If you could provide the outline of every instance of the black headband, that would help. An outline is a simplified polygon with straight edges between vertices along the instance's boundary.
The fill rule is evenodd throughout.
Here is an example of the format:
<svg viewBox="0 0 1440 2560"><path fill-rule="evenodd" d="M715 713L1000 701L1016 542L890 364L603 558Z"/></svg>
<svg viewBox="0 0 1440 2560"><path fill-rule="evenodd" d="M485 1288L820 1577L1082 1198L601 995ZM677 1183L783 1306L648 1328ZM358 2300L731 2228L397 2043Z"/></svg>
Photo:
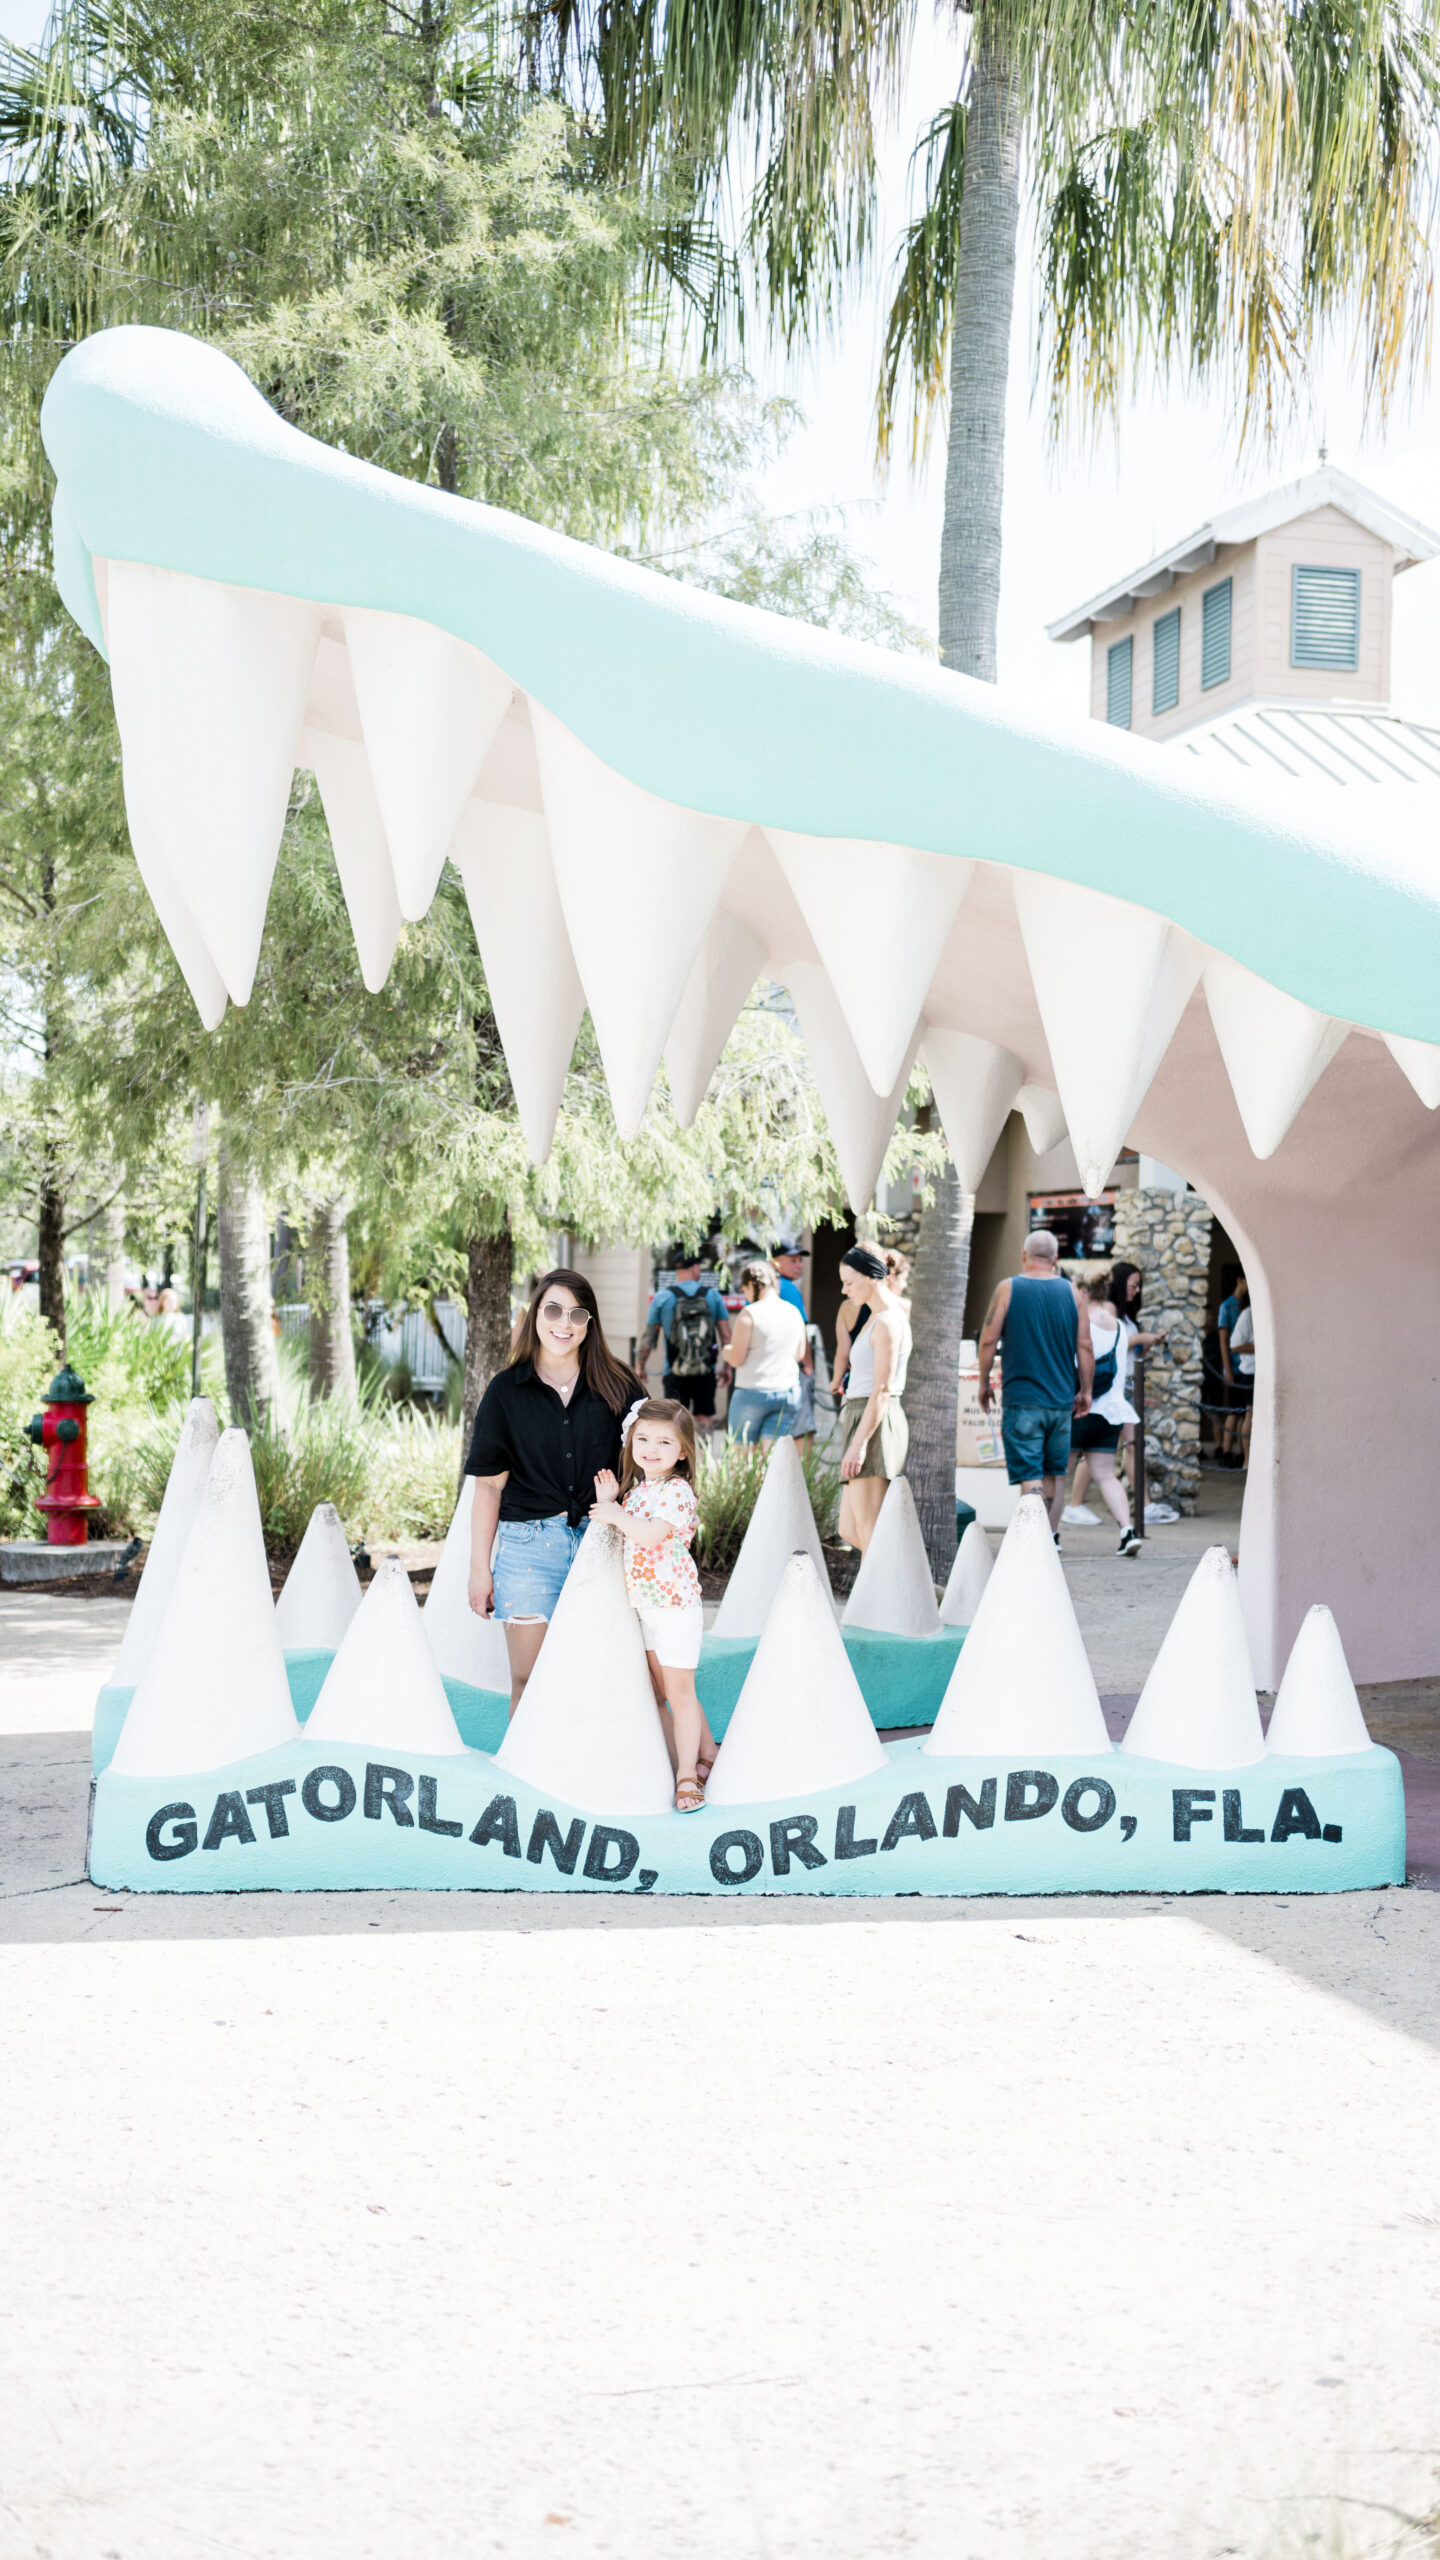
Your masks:
<svg viewBox="0 0 1440 2560"><path fill-rule="evenodd" d="M887 1267L882 1257L864 1245L856 1245L845 1252L841 1258L842 1266L848 1266L871 1280L882 1281L887 1277Z"/></svg>

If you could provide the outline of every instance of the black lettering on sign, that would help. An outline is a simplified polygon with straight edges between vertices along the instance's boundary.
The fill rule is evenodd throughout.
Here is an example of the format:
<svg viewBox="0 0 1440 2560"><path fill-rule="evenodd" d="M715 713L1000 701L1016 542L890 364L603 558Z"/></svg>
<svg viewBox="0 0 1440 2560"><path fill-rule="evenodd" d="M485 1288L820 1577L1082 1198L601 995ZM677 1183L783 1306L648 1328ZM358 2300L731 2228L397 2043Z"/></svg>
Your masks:
<svg viewBox="0 0 1440 2560"><path fill-rule="evenodd" d="M587 1879L594 1881L623 1881L635 1867L639 1857L639 1843L628 1830L597 1824L592 1833L585 1860L584 1873ZM608 1863L609 1851L616 1850L616 1863Z"/></svg>
<svg viewBox="0 0 1440 2560"><path fill-rule="evenodd" d="M738 1829L719 1835L712 1844L710 1851L710 1869L717 1883L733 1885L750 1882L760 1870L764 1860L764 1850L759 1838L753 1831ZM731 1867L730 1859L733 1852L738 1852L741 1862L738 1868Z"/></svg>
<svg viewBox="0 0 1440 2560"><path fill-rule="evenodd" d="M942 1828L945 1838L958 1837L962 1814L977 1830L988 1829L994 1826L999 1780L990 1776L982 1784L978 1801L963 1784L953 1784L947 1791Z"/></svg>
<svg viewBox="0 0 1440 2560"><path fill-rule="evenodd" d="M182 1857L194 1851L198 1841L198 1829L193 1806L187 1803L174 1803L160 1808L151 1818L146 1831L146 1848L151 1859L163 1862ZM161 1836L167 1824L174 1824L174 1836L167 1840Z"/></svg>
<svg viewBox="0 0 1440 2560"><path fill-rule="evenodd" d="M838 1808L834 1852L835 1859L839 1861L877 1854L878 1840L874 1837L857 1840L853 1834L857 1808L852 1804Z"/></svg>
<svg viewBox="0 0 1440 2560"><path fill-rule="evenodd" d="M1270 1837L1273 1843L1287 1841L1290 1837L1298 1835L1311 1839L1321 1839L1321 1825L1304 1788L1291 1788L1283 1791Z"/></svg>
<svg viewBox="0 0 1440 2560"><path fill-rule="evenodd" d="M353 1778L345 1767L326 1764L312 1769L302 1783L301 1801L307 1813L319 1821L334 1822L346 1819L356 1806L357 1792ZM332 1785L336 1791L336 1802L330 1803L322 1798L321 1789Z"/></svg>
<svg viewBox="0 0 1440 2560"><path fill-rule="evenodd" d="M1222 1795L1223 1823L1223 1837L1227 1843L1262 1843L1266 1836L1263 1828L1248 1828L1244 1827L1241 1791L1237 1789L1224 1789Z"/></svg>
<svg viewBox="0 0 1440 2560"><path fill-rule="evenodd" d="M1323 1827L1322 1838L1326 1843L1337 1844L1343 1840L1343 1830L1341 1825L1330 1823Z"/></svg>
<svg viewBox="0 0 1440 2560"><path fill-rule="evenodd" d="M457 1819L441 1819L437 1811L437 1779L432 1775L419 1776L419 1800L418 1827L428 1832L453 1837L460 1837L463 1831L463 1823Z"/></svg>
<svg viewBox="0 0 1440 2560"><path fill-rule="evenodd" d="M1007 1778L1004 1818L1006 1822L1039 1818L1054 1808L1059 1796L1058 1780L1047 1771L1011 1771ZM1028 1791L1034 1789L1034 1801L1028 1800Z"/></svg>
<svg viewBox="0 0 1440 2560"><path fill-rule="evenodd" d="M1187 1843L1191 1840L1193 1823L1213 1821L1213 1814L1207 1809L1215 1800L1215 1790L1181 1788L1172 1790L1172 1821L1173 1837L1176 1842Z"/></svg>
<svg viewBox="0 0 1440 2560"><path fill-rule="evenodd" d="M912 1792L903 1796L887 1828L881 1843L882 1851L893 1851L901 1839L910 1836L928 1841L937 1838L937 1832L933 1814L923 1792Z"/></svg>
<svg viewBox="0 0 1440 2560"><path fill-rule="evenodd" d="M470 1835L471 1844L483 1847L496 1840L501 1842L504 1856L520 1859L521 1853L517 1813L515 1800L507 1795L496 1795Z"/></svg>
<svg viewBox="0 0 1440 2560"><path fill-rule="evenodd" d="M296 1792L294 1781L289 1779L269 1782L246 1791L246 1804L265 1804L269 1835L272 1839L289 1837L288 1818L283 1799Z"/></svg>
<svg viewBox="0 0 1440 2560"><path fill-rule="evenodd" d="M218 1796L202 1845L203 1850L217 1850L225 1838L233 1838L242 1844L254 1845L255 1833L239 1791L231 1791Z"/></svg>
<svg viewBox="0 0 1440 2560"><path fill-rule="evenodd" d="M790 1872L792 1854L807 1870L822 1867L828 1862L815 1844L818 1821L814 1816L800 1815L781 1819L770 1824L771 1860L774 1874L782 1877Z"/></svg>
<svg viewBox="0 0 1440 2560"><path fill-rule="evenodd" d="M528 1861L537 1865L542 1863L544 1850L548 1845L558 1869L568 1875L573 1875L585 1829L584 1817L577 1817L562 1838L556 1817L547 1809L541 1809L536 1815L526 1853Z"/></svg>
<svg viewBox="0 0 1440 2560"><path fill-rule="evenodd" d="M1121 1836L1122 1844L1128 1844L1135 1834L1138 1824L1138 1817L1131 1815L1121 1815Z"/></svg>
<svg viewBox="0 0 1440 2560"><path fill-rule="evenodd" d="M368 1764L365 1776L363 1810L364 1818L380 1821L384 1807L388 1806L397 1825L414 1828L414 1817L409 1808L409 1800L414 1791L414 1778L403 1769L382 1764Z"/></svg>
<svg viewBox="0 0 1440 2560"><path fill-rule="evenodd" d="M1114 1816L1117 1801L1114 1791L1106 1781L1087 1776L1078 1779L1067 1789L1061 1805L1062 1819L1071 1828L1082 1833L1091 1833L1103 1827ZM1094 1811L1084 1815L1079 1808L1086 1794L1094 1794L1097 1800Z"/></svg>

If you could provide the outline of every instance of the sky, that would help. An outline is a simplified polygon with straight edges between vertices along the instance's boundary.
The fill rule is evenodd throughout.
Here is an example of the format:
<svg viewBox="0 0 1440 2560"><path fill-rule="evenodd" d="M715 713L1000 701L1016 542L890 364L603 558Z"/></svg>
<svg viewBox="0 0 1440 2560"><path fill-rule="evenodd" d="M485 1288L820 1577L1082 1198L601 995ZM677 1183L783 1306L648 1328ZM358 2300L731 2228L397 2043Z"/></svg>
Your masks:
<svg viewBox="0 0 1440 2560"><path fill-rule="evenodd" d="M1185 535L1221 507L1318 467L1322 441L1331 460L1440 533L1440 383L1432 371L1413 397L1397 403L1385 435L1367 437L1344 351L1313 382L1304 415L1274 452L1255 446L1241 457L1236 423L1219 398L1201 399L1184 383L1145 391L1095 453L1050 444L1042 401L1033 397L1034 306L1017 311L1010 386L999 669L1001 683L1084 715L1088 708L1088 644L1053 645L1043 636L1046 623ZM955 91L959 52L949 24L940 20L921 29L881 174L881 235L888 244L874 275L852 301L832 344L795 361L750 345L749 359L767 392L785 392L805 411L806 424L756 484L761 502L778 515L824 506L843 509L850 538L913 621L933 634L943 486L943 439L937 436L927 469L917 478L898 460L882 488L873 465L873 396L886 275L908 211L909 151L930 117ZM1440 565L1440 560L1405 573L1396 586L1391 700L1404 713L1440 722ZM0 28L14 40L33 44L43 26L47 0L0 0Z"/></svg>

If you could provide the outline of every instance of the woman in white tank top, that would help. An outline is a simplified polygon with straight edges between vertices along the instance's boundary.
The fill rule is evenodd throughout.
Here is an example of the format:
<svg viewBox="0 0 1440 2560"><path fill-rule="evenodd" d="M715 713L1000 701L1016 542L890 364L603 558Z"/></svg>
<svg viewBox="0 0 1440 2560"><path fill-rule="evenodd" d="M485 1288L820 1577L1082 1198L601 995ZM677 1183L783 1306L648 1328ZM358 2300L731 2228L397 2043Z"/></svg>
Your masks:
<svg viewBox="0 0 1440 2560"><path fill-rule="evenodd" d="M840 1279L845 1298L853 1307L868 1306L870 1318L858 1335L852 1336L849 1378L841 1418L842 1434L840 1536L863 1553L871 1538L889 1480L903 1473L908 1452L908 1423L899 1400L905 1385L912 1336L907 1310L889 1286L885 1261L870 1247L856 1245L841 1258Z"/></svg>
<svg viewBox="0 0 1440 2560"><path fill-rule="evenodd" d="M734 1371L726 1425L731 1437L754 1442L789 1435L800 1403L800 1366L806 1343L804 1320L792 1303L779 1297L777 1275L767 1262L748 1263L739 1276L748 1304L734 1322L731 1339L720 1356Z"/></svg>

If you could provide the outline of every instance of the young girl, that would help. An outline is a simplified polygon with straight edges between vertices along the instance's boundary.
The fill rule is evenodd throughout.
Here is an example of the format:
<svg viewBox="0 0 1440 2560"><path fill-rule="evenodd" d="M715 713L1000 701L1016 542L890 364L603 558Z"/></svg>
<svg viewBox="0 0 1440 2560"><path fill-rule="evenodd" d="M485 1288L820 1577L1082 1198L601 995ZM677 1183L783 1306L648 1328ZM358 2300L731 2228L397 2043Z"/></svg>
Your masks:
<svg viewBox="0 0 1440 2560"><path fill-rule="evenodd" d="M669 1399L644 1401L632 1407L625 1428L620 1482L608 1470L597 1474L592 1520L619 1528L624 1538L627 1591L639 1617L657 1702L672 1716L677 1812L694 1812L704 1805L704 1784L717 1749L695 1686L703 1623L701 1585L690 1551L698 1514L695 1492L696 1448L693 1417L683 1405Z"/></svg>

